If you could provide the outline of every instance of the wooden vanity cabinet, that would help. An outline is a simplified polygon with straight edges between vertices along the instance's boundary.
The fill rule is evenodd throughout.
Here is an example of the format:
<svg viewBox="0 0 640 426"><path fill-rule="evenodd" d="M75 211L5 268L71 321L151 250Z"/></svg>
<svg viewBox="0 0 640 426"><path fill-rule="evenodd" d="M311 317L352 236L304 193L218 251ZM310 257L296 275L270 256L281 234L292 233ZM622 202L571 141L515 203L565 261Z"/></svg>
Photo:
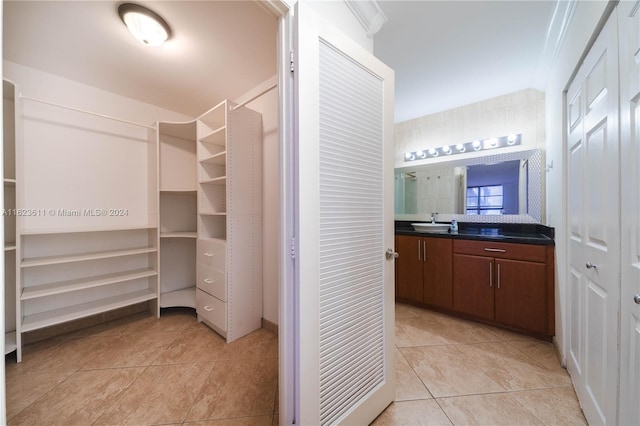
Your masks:
<svg viewBox="0 0 640 426"><path fill-rule="evenodd" d="M493 275L493 258L479 256L459 254L453 254L453 309L458 312L485 319L494 320L494 296L492 273Z"/></svg>
<svg viewBox="0 0 640 426"><path fill-rule="evenodd" d="M456 240L453 244L453 310L468 315L527 331L550 335L554 335L553 274L553 246L548 246L461 240Z"/></svg>
<svg viewBox="0 0 640 426"><path fill-rule="evenodd" d="M399 256L396 260L396 298L399 300L449 309L452 307L452 239L418 236L396 235L396 250Z"/></svg>

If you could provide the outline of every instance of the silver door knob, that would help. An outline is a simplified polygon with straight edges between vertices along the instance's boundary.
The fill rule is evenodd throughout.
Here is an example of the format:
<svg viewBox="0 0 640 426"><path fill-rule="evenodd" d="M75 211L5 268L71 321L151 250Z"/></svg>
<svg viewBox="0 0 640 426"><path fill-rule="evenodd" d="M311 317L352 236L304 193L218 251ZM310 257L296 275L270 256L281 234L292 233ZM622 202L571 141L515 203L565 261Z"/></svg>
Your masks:
<svg viewBox="0 0 640 426"><path fill-rule="evenodd" d="M633 299L636 304L640 304L640 293L633 296L635 297Z"/></svg>
<svg viewBox="0 0 640 426"><path fill-rule="evenodd" d="M597 269L596 265L589 262L587 262L585 266L586 266L587 269Z"/></svg>
<svg viewBox="0 0 640 426"><path fill-rule="evenodd" d="M399 254L392 249L390 248L386 250L385 254L387 259L389 260L400 257L399 256Z"/></svg>

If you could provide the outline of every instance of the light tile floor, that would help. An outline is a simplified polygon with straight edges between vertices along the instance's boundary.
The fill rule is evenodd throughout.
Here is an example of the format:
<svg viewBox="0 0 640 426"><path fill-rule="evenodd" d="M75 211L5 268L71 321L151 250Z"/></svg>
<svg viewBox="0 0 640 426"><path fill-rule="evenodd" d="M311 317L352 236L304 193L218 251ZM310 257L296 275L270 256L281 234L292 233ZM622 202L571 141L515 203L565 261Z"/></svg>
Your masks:
<svg viewBox="0 0 640 426"><path fill-rule="evenodd" d="M10 357L6 360L7 416L9 425L91 425L120 424L274 425L278 423L277 384L277 336L262 329L229 344L205 326L198 323L191 310L171 310L158 319L148 314L137 315L26 346L21 365ZM397 380L396 401L375 420L374 425L521 425L525 424L586 425L567 373L560 366L551 344L490 327L401 304L396 304L396 366Z"/></svg>
<svg viewBox="0 0 640 426"><path fill-rule="evenodd" d="M403 304L396 304L396 400L373 422L376 426L387 425L587 425L567 373L560 365L552 344L496 328L475 323Z"/></svg>
<svg viewBox="0 0 640 426"><path fill-rule="evenodd" d="M230 344L202 324L198 323L192 310L171 310L158 319L148 314L140 314L24 347L23 362L18 365L11 356L6 360L7 416L9 425L103 425L125 424L132 425L165 424L232 425L270 425L278 423L277 409L278 353L277 336L261 329Z"/></svg>

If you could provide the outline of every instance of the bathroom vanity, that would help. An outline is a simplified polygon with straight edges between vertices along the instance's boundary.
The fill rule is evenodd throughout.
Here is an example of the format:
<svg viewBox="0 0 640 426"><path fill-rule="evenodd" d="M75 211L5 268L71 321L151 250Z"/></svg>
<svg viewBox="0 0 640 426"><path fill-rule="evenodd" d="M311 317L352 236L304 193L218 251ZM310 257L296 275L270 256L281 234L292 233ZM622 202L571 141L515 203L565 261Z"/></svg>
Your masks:
<svg viewBox="0 0 640 426"><path fill-rule="evenodd" d="M409 222L396 221L396 250L399 256L396 260L396 300L433 309L548 339L554 335L554 239L553 228L535 224L481 224L461 223L457 233L439 232L424 233L415 231Z"/></svg>

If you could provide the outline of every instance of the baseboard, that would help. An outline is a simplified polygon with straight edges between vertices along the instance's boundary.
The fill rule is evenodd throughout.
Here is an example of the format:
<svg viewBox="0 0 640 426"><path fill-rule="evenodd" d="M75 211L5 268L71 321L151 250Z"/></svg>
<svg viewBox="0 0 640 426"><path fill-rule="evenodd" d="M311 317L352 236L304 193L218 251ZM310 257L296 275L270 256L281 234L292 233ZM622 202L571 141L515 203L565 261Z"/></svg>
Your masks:
<svg viewBox="0 0 640 426"><path fill-rule="evenodd" d="M261 320L262 328L263 328L273 333L277 336L278 334L278 324L276 324L270 321L263 318Z"/></svg>

